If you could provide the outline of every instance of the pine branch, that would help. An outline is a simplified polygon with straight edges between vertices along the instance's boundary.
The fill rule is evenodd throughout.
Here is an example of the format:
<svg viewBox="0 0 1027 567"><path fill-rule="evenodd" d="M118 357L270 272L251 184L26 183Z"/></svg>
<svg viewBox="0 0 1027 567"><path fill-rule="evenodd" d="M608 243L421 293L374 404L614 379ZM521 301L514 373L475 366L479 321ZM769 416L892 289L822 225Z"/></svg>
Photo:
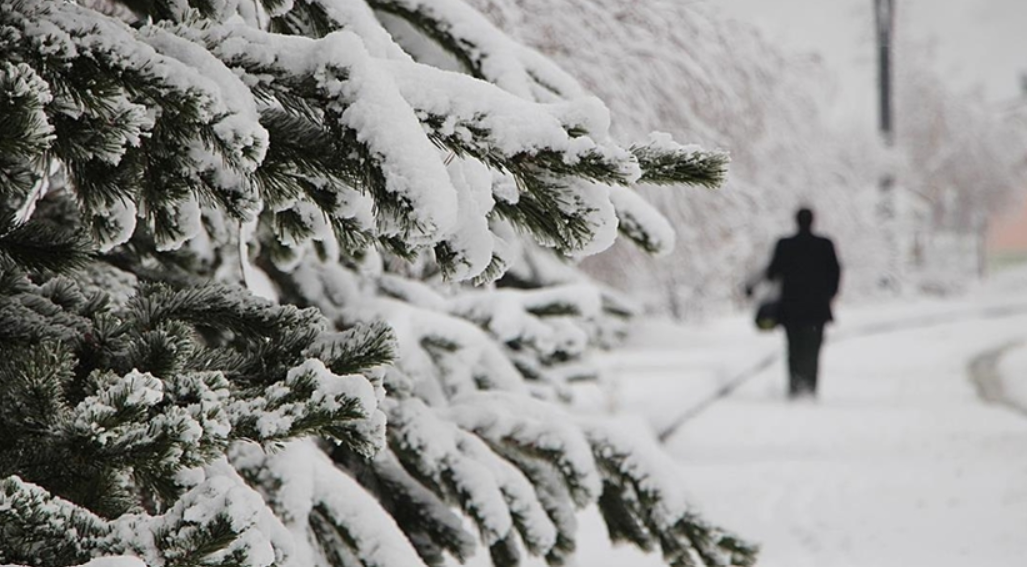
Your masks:
<svg viewBox="0 0 1027 567"><path fill-rule="evenodd" d="M0 69L0 197L6 198L25 195L35 183L40 168L36 166L54 141L53 129L44 111L45 106L52 98L48 85L30 66L23 63L4 62Z"/></svg>
<svg viewBox="0 0 1027 567"><path fill-rule="evenodd" d="M182 321L195 326L233 332L245 337L273 337L283 339L298 335L300 341L311 341L324 327L324 320L316 310L303 310L290 306L279 306L249 295L241 289L220 285L213 285L181 290L175 290L159 284L143 286L138 295L130 301L128 314L141 329L154 329L164 321Z"/></svg>
<svg viewBox="0 0 1027 567"><path fill-rule="evenodd" d="M660 547L666 561L674 567L728 567L736 565L749 566L755 563L758 547L709 524L690 511L680 511L669 505L665 492L677 490L676 486L661 484L647 471L656 465L655 460L665 458L656 456L657 447L628 446L625 439L597 424L586 428L598 466L603 475L603 492L599 500L599 507L607 526L611 540L630 542L647 551Z"/></svg>
<svg viewBox="0 0 1027 567"><path fill-rule="evenodd" d="M396 357L396 339L390 326L384 322L378 321L370 324L362 324L338 333L327 333L321 336L318 341L311 345L304 354L322 360L335 373L340 375L353 374L368 370L374 367L391 363Z"/></svg>
<svg viewBox="0 0 1027 567"><path fill-rule="evenodd" d="M66 501L54 497L37 486L27 483L16 477L0 478L0 556L6 562L21 564L35 567L76 565L88 561L93 555L102 550L103 539L110 534L111 528L103 519Z"/></svg>
<svg viewBox="0 0 1027 567"><path fill-rule="evenodd" d="M330 16L321 2L306 0L295 0L291 9L272 18L269 27L270 31L281 34L296 35L319 38L344 27L345 23ZM270 0L262 0L266 2Z"/></svg>
<svg viewBox="0 0 1027 567"><path fill-rule="evenodd" d="M396 521L410 540L423 560L429 565L440 567L446 563L444 553L448 553L461 563L466 562L473 554L477 544L475 538L465 530L460 517L452 511L449 505L403 469L396 457L389 449L384 450L372 461L367 461L352 452L340 447L332 451L333 460L349 471L365 488L371 492Z"/></svg>
<svg viewBox="0 0 1027 567"><path fill-rule="evenodd" d="M40 271L67 272L83 266L89 260L92 253L91 243L79 233L43 220L32 220L23 224L16 224L13 215L0 216L0 269L16 268L28 271Z"/></svg>
<svg viewBox="0 0 1027 567"><path fill-rule="evenodd" d="M667 136L658 136L654 135L647 144L631 146L631 151L637 159L643 173L638 182L659 185L681 183L701 186L712 189L720 187L725 180L730 159L726 152L704 151L695 146L683 146L675 143Z"/></svg>
<svg viewBox="0 0 1027 567"><path fill-rule="evenodd" d="M572 78L545 58L514 41L497 28L485 17L462 3L450 3L442 9L432 4L405 0L369 0L368 4L376 10L397 16L405 20L452 55L470 75L499 85L503 88L525 98L536 97L545 100L573 98L580 95L580 88ZM503 72L498 72L488 64L491 58L504 59ZM455 25L450 19L455 13L460 25ZM517 72L510 72L512 66Z"/></svg>

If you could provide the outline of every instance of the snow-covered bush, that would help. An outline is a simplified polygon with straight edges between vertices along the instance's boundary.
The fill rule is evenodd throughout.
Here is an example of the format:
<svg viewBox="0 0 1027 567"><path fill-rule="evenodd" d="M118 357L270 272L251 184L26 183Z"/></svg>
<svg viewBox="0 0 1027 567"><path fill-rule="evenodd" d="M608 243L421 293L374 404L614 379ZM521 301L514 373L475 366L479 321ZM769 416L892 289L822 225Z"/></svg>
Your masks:
<svg viewBox="0 0 1027 567"><path fill-rule="evenodd" d="M608 110L547 58L515 42L459 0L183 0L129 1L0 0L0 422L0 563L39 566L407 566L464 560L484 545L496 565L516 565L524 551L562 565L575 551L575 509L597 502L614 538L661 551L672 565L751 564L754 548L699 519L681 498L682 491L658 449L573 415L555 401L568 396L568 382L591 374L588 352L609 342L627 308L568 269L542 268L604 250L620 232L651 252L667 249L673 237L659 213L634 193L636 182L718 185L727 157L655 135L625 148L610 138Z"/></svg>

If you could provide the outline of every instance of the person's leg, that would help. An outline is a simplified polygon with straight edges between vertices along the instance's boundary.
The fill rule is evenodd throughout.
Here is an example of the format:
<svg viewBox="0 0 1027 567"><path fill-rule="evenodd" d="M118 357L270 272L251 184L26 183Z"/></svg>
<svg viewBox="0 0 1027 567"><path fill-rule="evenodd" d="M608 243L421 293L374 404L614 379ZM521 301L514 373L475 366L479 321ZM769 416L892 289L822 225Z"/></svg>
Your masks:
<svg viewBox="0 0 1027 567"><path fill-rule="evenodd" d="M796 397L802 391L802 325L789 324L785 326L787 341L787 351L788 375L789 379L788 388L788 397Z"/></svg>
<svg viewBox="0 0 1027 567"><path fill-rule="evenodd" d="M806 323L789 325L786 329L788 336L789 370L789 396L793 397L816 394L818 366L819 351L822 339L822 325Z"/></svg>
<svg viewBox="0 0 1027 567"><path fill-rule="evenodd" d="M793 325L792 338L792 347L794 360L794 364L792 396L801 396L813 394L812 384L814 368L813 353L813 334L811 325L807 323Z"/></svg>
<svg viewBox="0 0 1027 567"><path fill-rule="evenodd" d="M819 361L819 356L823 340L823 336L824 324L815 324L809 326L808 343L808 366L803 374L806 379L806 383L809 393L815 395L818 387Z"/></svg>

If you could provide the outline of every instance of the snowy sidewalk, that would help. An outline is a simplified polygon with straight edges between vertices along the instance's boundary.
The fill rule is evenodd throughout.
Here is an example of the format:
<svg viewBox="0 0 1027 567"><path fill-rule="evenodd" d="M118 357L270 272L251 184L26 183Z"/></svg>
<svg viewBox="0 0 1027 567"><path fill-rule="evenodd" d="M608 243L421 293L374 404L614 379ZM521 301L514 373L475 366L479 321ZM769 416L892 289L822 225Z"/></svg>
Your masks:
<svg viewBox="0 0 1027 567"><path fill-rule="evenodd" d="M682 483L705 518L763 545L759 567L1011 567L1025 564L1027 540L1027 416L1007 406L982 402L970 373L970 362L1005 346L993 363L1002 375L1004 394L1027 397L1027 274L1009 280L990 282L986 287L958 300L908 300L889 305L839 309L839 324L831 328L823 356L821 395L816 403L791 403L784 398L785 372L781 358L687 421L665 445L679 461ZM747 316L736 316L685 328L649 321L626 350L616 351L604 362L608 391L585 404L595 411L613 412L625 425L657 432L771 354L783 353L783 333L755 333ZM578 565L593 567L655 567L664 565L658 554L646 555L630 546L610 546L598 513L592 508L581 516ZM525 564L534 567L545 564L533 559Z"/></svg>
<svg viewBox="0 0 1027 567"><path fill-rule="evenodd" d="M968 366L977 357L1006 345L996 363L1004 378L1004 392L1027 399L1027 346L1027 323L1025 286L988 289L954 302L920 301L841 312L823 356L821 395L816 403L790 403L784 398L785 370L780 360L690 420L670 438L667 447L680 461L682 481L706 517L762 544L761 567L1005 567L1024 564L1027 545L1027 414L980 400ZM717 391L724 381L783 346L783 336L755 334L746 318L720 320L693 331L653 325L614 366L617 411L637 414L656 432L683 410ZM582 566L661 565L658 557L644 557L629 549L587 545L581 557ZM597 530L586 517L584 528Z"/></svg>
<svg viewBox="0 0 1027 567"><path fill-rule="evenodd" d="M782 399L784 369L778 365L698 417L674 437L669 446L683 465L683 477L698 502L711 518L763 543L762 567L950 566L1000 567L1019 564L1027 554L1027 450L1027 419L1007 409L981 403L967 374L967 361L977 353L1027 334L1027 316L1013 319L973 322L850 340L829 347L825 353L821 399L816 403L789 403Z"/></svg>

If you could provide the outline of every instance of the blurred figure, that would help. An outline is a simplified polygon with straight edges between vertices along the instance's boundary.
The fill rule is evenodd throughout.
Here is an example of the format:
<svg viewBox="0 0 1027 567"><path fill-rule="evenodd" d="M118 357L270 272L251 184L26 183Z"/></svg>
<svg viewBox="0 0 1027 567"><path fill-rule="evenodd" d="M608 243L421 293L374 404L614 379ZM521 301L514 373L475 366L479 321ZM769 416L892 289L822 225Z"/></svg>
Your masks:
<svg viewBox="0 0 1027 567"><path fill-rule="evenodd" d="M814 214L809 208L800 208L796 214L798 232L777 242L772 259L764 274L765 279L780 282L780 301L777 320L785 327L787 338L789 381L788 393L790 398L805 396L816 397L820 351L823 339L824 324L833 320L831 304L839 289L841 270L832 240L812 233ZM751 284L745 291L751 296Z"/></svg>

